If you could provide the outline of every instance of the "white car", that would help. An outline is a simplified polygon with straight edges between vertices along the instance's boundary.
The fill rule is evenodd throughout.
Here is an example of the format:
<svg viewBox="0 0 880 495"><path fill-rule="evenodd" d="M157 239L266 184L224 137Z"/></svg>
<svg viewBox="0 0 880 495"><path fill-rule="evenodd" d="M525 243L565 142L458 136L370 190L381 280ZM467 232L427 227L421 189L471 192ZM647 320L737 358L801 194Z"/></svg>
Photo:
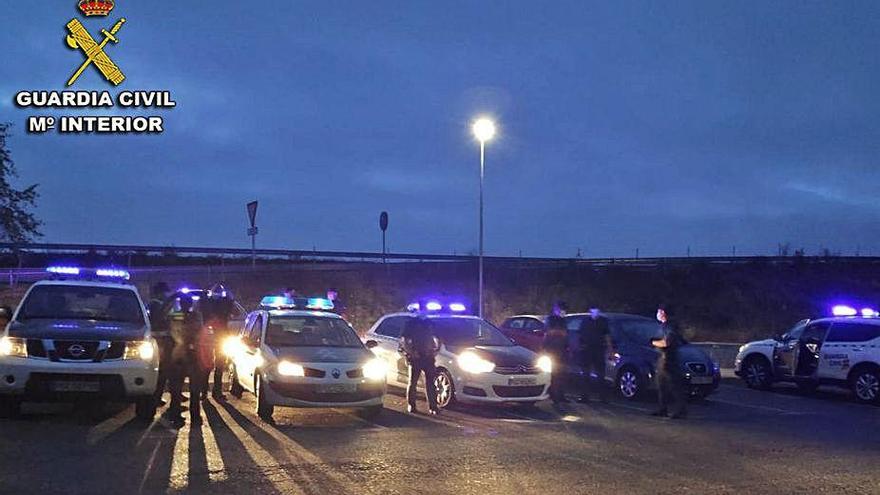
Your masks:
<svg viewBox="0 0 880 495"><path fill-rule="evenodd" d="M118 270L89 270L72 267L49 267L54 280L39 281L29 288L0 338L0 413L6 416L17 416L22 402L69 401L79 400L135 402L137 418L150 421L155 414L156 404L153 398L158 376L158 354L155 342L150 337L150 325L144 305L135 287L127 282L128 273Z"/></svg>
<svg viewBox="0 0 880 495"><path fill-rule="evenodd" d="M240 398L245 390L256 394L256 413L261 419L271 422L275 406L298 407L357 408L360 415L369 419L382 412L386 383L385 363L374 356L360 339L353 328L340 316L331 312L332 303L324 299L288 298L271 296L263 299L260 310L249 313L240 336L223 345L231 361L231 394Z"/></svg>
<svg viewBox="0 0 880 495"><path fill-rule="evenodd" d="M735 371L750 388L767 389L776 381L794 382L805 391L811 391L820 385L836 385L849 388L860 403L880 403L880 320L874 311L867 308L859 312L847 306L835 306L834 311L835 317L801 321L786 333L776 338L747 343L741 347L735 362Z"/></svg>
<svg viewBox="0 0 880 495"><path fill-rule="evenodd" d="M490 323L478 317L438 309L426 315L432 325L433 332L442 345L436 360L438 374L436 381L438 406L444 408L456 402L469 403L519 403L532 404L547 399L552 363L549 357L541 356L513 342ZM372 351L388 363L388 384L406 388L408 382L408 367L402 354L398 352L400 337L407 321L420 316L412 312L384 315L369 331L364 338L377 343ZM456 309L462 306L453 304ZM442 304L434 303L439 308Z"/></svg>

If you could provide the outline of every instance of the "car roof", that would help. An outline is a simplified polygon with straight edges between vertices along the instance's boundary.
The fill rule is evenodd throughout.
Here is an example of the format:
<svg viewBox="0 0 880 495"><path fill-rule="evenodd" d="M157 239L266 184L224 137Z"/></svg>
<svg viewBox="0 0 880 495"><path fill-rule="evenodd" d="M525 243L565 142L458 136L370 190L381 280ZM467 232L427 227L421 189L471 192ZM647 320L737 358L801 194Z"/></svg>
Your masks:
<svg viewBox="0 0 880 495"><path fill-rule="evenodd" d="M303 310L295 310L281 309L279 310L257 310L260 311L265 311L272 317L281 317L292 316L294 317L301 316L322 317L334 319L342 319L342 317L335 313L323 311Z"/></svg>
<svg viewBox="0 0 880 495"><path fill-rule="evenodd" d="M470 319L481 319L479 316L473 315L451 314L447 313L435 313L424 315L431 319L449 318ZM419 313L407 312L397 312L397 313L384 314L382 318L402 316L411 317L417 317L421 315Z"/></svg>
<svg viewBox="0 0 880 495"><path fill-rule="evenodd" d="M836 317L832 317L820 318L809 320L809 323L823 322L840 323L845 322L849 323L853 322L864 323L871 325L876 325L880 326L880 318L874 317L848 316L838 316Z"/></svg>
<svg viewBox="0 0 880 495"><path fill-rule="evenodd" d="M136 286L128 282L115 282L105 281L85 280L61 279L59 280L41 280L34 283L32 287L48 285L55 286L68 286L89 287L125 289L129 289L137 292Z"/></svg>
<svg viewBox="0 0 880 495"><path fill-rule="evenodd" d="M547 317L544 315L524 314L520 314L518 315L514 315L507 318L507 319L520 318L531 318L535 319L542 320Z"/></svg>

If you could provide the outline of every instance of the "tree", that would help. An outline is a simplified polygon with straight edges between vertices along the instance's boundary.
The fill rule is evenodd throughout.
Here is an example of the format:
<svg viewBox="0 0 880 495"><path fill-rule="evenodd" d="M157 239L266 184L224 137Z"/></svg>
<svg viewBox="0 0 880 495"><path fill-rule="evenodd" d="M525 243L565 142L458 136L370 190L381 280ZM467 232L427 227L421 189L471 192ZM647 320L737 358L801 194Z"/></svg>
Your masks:
<svg viewBox="0 0 880 495"><path fill-rule="evenodd" d="M10 123L0 123L0 236L4 241L20 243L28 242L42 235L39 229L42 224L29 209L36 206L36 201L39 196L37 190L38 184L31 185L21 190L14 188L9 179L19 177L10 151L7 147L7 139L10 135Z"/></svg>

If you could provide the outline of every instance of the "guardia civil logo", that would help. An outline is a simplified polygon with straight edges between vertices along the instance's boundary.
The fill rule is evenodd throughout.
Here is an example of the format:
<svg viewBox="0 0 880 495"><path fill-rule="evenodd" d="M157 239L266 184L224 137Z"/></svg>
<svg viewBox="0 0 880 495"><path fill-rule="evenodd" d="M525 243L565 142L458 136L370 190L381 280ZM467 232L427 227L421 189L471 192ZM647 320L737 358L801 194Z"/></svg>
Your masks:
<svg viewBox="0 0 880 495"><path fill-rule="evenodd" d="M66 40L67 44L70 48L81 52L85 59L67 82L67 86L73 86L88 67L94 66L105 79L114 85L118 85L125 80L125 75L119 67L110 57L105 50L109 42L116 44L120 42L116 36L127 19L121 18L108 30L102 29L103 40L98 43L80 21L74 17L67 25L68 33ZM106 18L115 7L115 0L80 0L77 7L87 19L93 17Z"/></svg>

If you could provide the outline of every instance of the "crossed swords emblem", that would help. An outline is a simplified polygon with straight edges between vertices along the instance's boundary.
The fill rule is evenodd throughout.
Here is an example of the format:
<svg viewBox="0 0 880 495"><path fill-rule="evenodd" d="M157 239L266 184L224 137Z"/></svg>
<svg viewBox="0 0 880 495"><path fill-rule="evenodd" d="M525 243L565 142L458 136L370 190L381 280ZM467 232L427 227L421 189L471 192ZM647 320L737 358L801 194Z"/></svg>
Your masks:
<svg viewBox="0 0 880 495"><path fill-rule="evenodd" d="M126 77L119 68L104 51L104 47L111 41L115 43L119 42L115 35L127 20L122 17L112 28L109 32L105 29L101 31L105 38L100 44L95 41L79 20L73 19L66 25L70 33L66 39L69 47L82 50L86 57L85 61L67 82L67 86L73 85L76 81L89 66L94 63L96 67L106 79L115 85L119 85Z"/></svg>

